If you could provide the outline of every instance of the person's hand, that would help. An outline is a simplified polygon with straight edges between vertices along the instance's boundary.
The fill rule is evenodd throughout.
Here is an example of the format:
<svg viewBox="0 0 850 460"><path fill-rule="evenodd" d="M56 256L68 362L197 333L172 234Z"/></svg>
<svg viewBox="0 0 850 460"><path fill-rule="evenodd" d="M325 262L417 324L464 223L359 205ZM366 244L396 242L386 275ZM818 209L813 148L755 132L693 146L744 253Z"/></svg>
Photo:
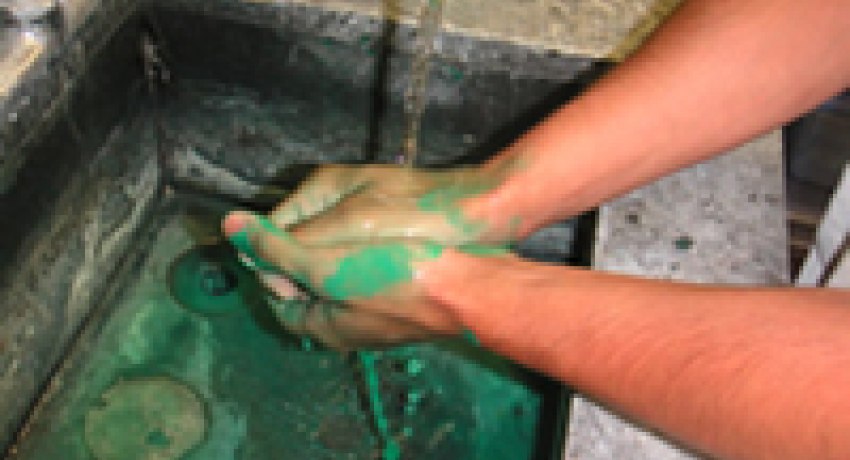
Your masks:
<svg viewBox="0 0 850 460"><path fill-rule="evenodd" d="M316 246L303 244L261 216L238 212L230 215L224 222L224 231L239 250L247 264L256 270L261 280L276 295L269 303L284 327L297 334L311 336L331 347L339 349L400 343L458 334L462 331L461 326L445 308L428 297L416 278L421 265L439 258L445 246L437 243L418 240L389 241L372 243L350 243ZM501 255L506 253L501 248L480 247L467 247L467 251L490 255ZM310 300L293 280L320 298Z"/></svg>
<svg viewBox="0 0 850 460"><path fill-rule="evenodd" d="M516 234L520 216L509 216L497 211L486 195L506 180L514 169L513 161L506 161L499 164L477 167L467 167L436 171L416 170L390 165L362 166L329 165L323 167L309 178L295 193L272 212L270 218L274 224L295 236L296 240L307 245L334 245L383 239L420 239L450 246L469 244L504 244L521 236Z"/></svg>

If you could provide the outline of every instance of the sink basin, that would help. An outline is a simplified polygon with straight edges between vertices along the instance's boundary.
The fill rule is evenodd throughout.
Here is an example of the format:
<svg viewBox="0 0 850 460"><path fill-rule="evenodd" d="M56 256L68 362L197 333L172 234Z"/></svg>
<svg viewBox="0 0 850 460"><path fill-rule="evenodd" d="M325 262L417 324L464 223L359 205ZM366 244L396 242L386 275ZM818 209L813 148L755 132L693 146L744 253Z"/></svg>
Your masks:
<svg viewBox="0 0 850 460"><path fill-rule="evenodd" d="M7 166L0 211L13 218L0 242L3 306L0 316L0 441L10 457L24 459L153 459L382 458L382 441L364 381L367 371L353 355L342 355L287 333L276 323L261 287L222 240L217 225L223 213L242 206L263 212L295 187L317 163L392 163L399 150L402 113L401 97L409 79L411 29L352 14L291 3L181 0L132 4L113 13L110 27L90 21L45 64L67 68L66 55L86 44L62 92L40 111L39 124L6 126ZM382 410L404 459L555 459L562 455L570 389L463 340L374 350ZM593 77L593 64L582 59L531 50L515 44L446 34L434 62L419 158L422 167L435 168L481 162L559 104L576 95ZM517 247L524 256L554 263L587 265L593 220L590 216L546 228ZM151 94L139 53L144 39L159 46L169 82ZM11 99L46 100L30 87L27 94L13 93Z"/></svg>

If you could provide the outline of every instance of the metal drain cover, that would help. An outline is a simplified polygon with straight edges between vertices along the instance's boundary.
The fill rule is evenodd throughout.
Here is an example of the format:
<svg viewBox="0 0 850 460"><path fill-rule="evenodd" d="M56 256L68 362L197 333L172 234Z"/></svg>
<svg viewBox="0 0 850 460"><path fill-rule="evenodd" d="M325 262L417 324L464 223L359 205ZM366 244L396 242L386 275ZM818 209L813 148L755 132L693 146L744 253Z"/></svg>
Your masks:
<svg viewBox="0 0 850 460"><path fill-rule="evenodd" d="M123 381L118 383L106 391L101 397L101 404L91 408L85 415L85 436L86 442L94 457L99 460L176 460L198 445L203 439L207 423L203 403L194 392L184 385L164 377Z"/></svg>
<svg viewBox="0 0 850 460"><path fill-rule="evenodd" d="M197 246L180 256L169 268L168 283L171 294L178 303L190 310L204 314L211 314L225 312L239 307L244 304L243 295L254 278L239 262L235 252L228 244L223 244Z"/></svg>

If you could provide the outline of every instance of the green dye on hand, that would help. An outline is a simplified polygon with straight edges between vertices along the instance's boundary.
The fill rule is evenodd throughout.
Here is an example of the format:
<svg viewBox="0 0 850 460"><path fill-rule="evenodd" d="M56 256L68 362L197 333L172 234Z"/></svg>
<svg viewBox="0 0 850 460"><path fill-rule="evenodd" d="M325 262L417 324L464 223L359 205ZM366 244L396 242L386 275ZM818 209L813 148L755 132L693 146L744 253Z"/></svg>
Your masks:
<svg viewBox="0 0 850 460"><path fill-rule="evenodd" d="M443 213L446 217L451 225L465 234L470 235L476 235L482 233L486 226L485 222L477 222L472 220L465 216L462 210L457 204L460 200L487 192L494 188L494 184L474 184L466 188L449 188L436 190L420 197L417 203L420 210L430 212Z"/></svg>
<svg viewBox="0 0 850 460"><path fill-rule="evenodd" d="M267 219L261 216L255 215L254 219L260 225L260 229L250 225L239 231L228 236L229 240L236 248L250 259L251 263L245 265L250 269L264 271L286 275L297 281L305 286L310 287L306 274L298 271L286 272L282 269L264 260L255 250L253 240L257 233L257 231L261 229L282 239L289 244L296 245L298 244L290 235L278 228Z"/></svg>
<svg viewBox="0 0 850 460"><path fill-rule="evenodd" d="M275 271L279 269L260 258L254 249L251 240L253 236L253 231L247 227L231 235L228 238L235 247L249 258L251 262L250 264L246 263L247 268L254 270Z"/></svg>
<svg viewBox="0 0 850 460"><path fill-rule="evenodd" d="M325 279L323 285L324 292L333 299L341 301L357 297L370 297L384 292L392 286L409 281L413 278L412 263L417 260L438 258L442 254L443 248L440 244L422 243L421 250L414 252L410 247L401 244L367 247L342 259L334 273ZM464 253L480 256L497 256L507 254L509 249L499 246L465 245L458 248Z"/></svg>
<svg viewBox="0 0 850 460"><path fill-rule="evenodd" d="M343 258L334 273L326 278L323 284L324 292L330 297L340 302L355 297L370 297L383 292L391 286L411 280L413 276L412 263L418 258L432 259L439 257L443 250L442 246L435 244L423 244L424 249L416 254L406 245L397 244L365 248Z"/></svg>

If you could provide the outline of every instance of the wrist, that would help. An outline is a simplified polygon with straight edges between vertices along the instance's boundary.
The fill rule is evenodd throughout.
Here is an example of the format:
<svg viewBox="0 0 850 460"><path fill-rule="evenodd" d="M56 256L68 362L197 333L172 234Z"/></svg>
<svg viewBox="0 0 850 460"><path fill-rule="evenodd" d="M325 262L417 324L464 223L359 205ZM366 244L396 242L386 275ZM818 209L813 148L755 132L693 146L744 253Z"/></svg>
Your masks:
<svg viewBox="0 0 850 460"><path fill-rule="evenodd" d="M523 197L513 192L518 188L516 182L524 181L522 168L519 164L518 154L511 158L502 159L478 167L476 173L481 179L494 184L485 192L467 198L460 203L464 214L472 221L485 223L484 230L477 241L486 244L502 244L522 240L540 227L535 208L523 203Z"/></svg>

